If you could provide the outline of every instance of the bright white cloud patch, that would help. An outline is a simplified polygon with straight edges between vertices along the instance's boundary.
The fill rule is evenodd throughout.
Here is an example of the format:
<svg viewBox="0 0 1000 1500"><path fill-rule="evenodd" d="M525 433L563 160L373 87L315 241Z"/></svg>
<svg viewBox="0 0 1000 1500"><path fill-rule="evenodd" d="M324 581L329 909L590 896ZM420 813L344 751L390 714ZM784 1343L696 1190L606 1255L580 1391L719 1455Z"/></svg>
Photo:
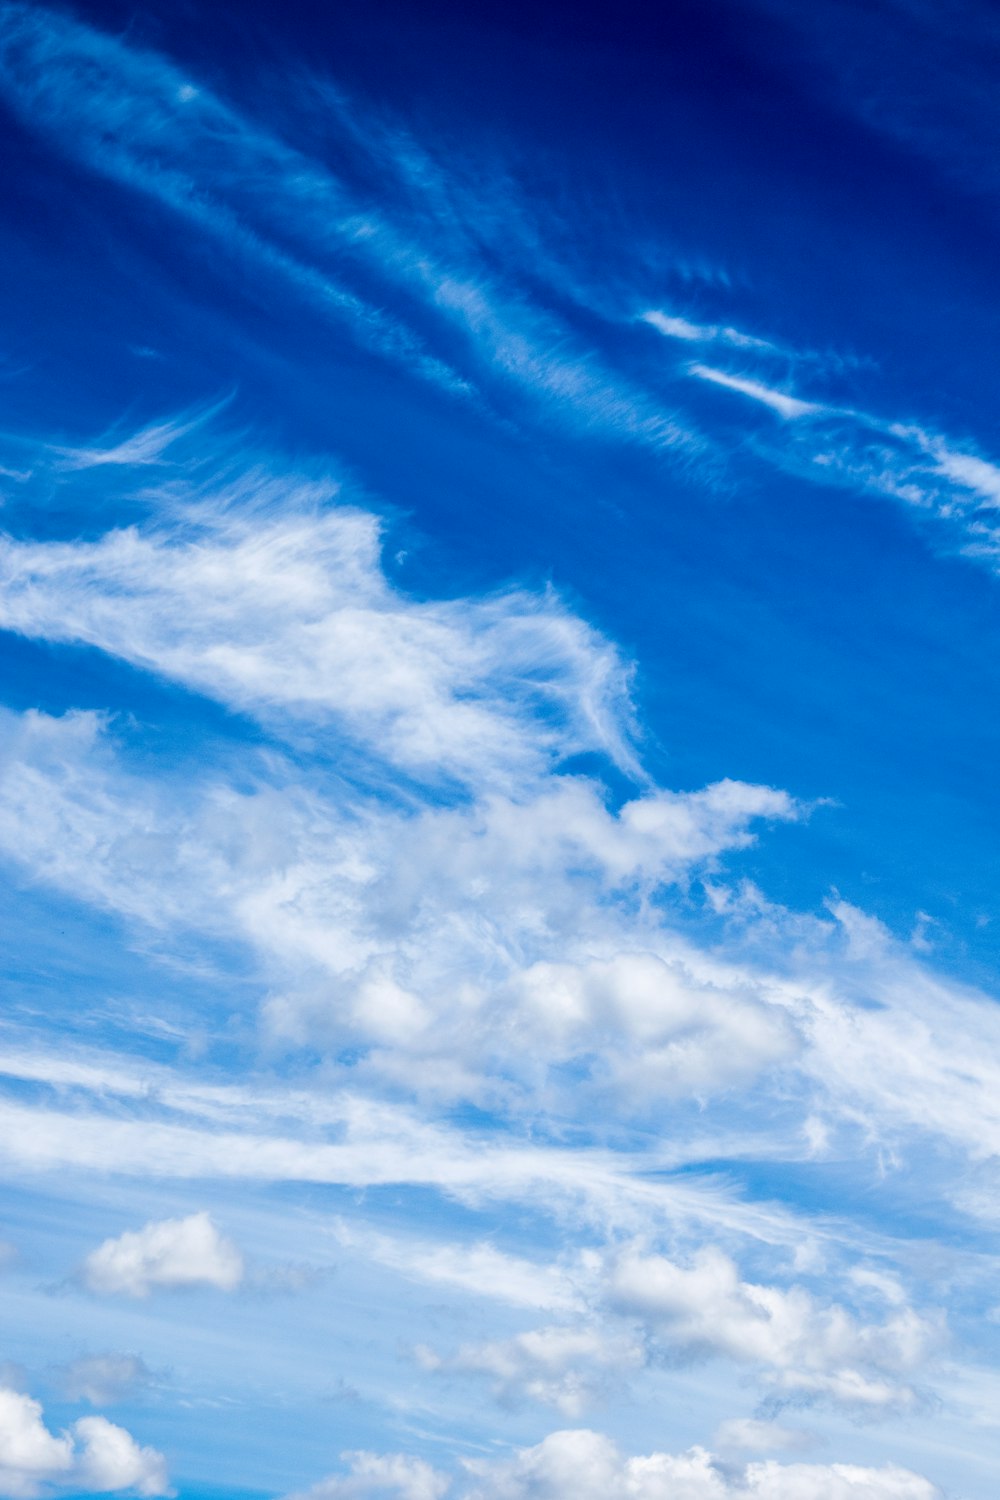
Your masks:
<svg viewBox="0 0 1000 1500"><path fill-rule="evenodd" d="M416 1462L401 1455L380 1458L370 1454L346 1455L351 1470L287 1500L342 1500L371 1495L379 1500L436 1500L447 1493L457 1500L626 1500L941 1500L940 1492L920 1475L899 1466L867 1467L843 1464L782 1464L772 1461L749 1464L742 1472L717 1462L707 1450L697 1447L679 1455L660 1452L626 1459L609 1438L588 1429L557 1431L508 1460L466 1460L466 1475L451 1487L446 1476L421 1465L418 1478L415 1473Z"/></svg>
<svg viewBox="0 0 1000 1500"><path fill-rule="evenodd" d="M98 1416L79 1418L68 1431L56 1436L45 1426L40 1403L14 1390L0 1389L0 1495L11 1500L31 1500L53 1493L111 1493L125 1491L146 1497L171 1496L164 1458L152 1448L139 1446L127 1431Z"/></svg>
<svg viewBox="0 0 1000 1500"><path fill-rule="evenodd" d="M153 1290L209 1287L228 1292L236 1289L243 1277L243 1259L235 1245L219 1232L206 1211L183 1218L150 1223L139 1231L126 1231L117 1238L109 1239L88 1255L81 1268L81 1277L87 1288L95 1293L144 1298Z"/></svg>

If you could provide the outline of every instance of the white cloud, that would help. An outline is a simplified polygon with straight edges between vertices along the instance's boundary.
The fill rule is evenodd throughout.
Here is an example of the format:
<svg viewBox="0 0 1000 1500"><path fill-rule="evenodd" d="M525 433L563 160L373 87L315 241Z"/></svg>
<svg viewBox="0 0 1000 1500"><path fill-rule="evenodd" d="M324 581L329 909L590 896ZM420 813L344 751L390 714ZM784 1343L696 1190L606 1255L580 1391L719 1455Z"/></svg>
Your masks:
<svg viewBox="0 0 1000 1500"><path fill-rule="evenodd" d="M782 1087L766 1094L772 1161L848 1140L866 1152L935 1136L943 1151L925 1156L929 1193L951 1174L950 1152L987 1156L1000 1137L995 1027L985 998L959 992L875 943L850 979L789 921L768 929L781 980L759 960L699 953L670 931L664 896L751 841L759 820L802 816L784 792L727 781L683 795L647 788L613 804L597 781L564 773L571 756L596 750L635 774L626 667L616 649L552 595L509 589L487 598L417 600L392 585L381 566L379 521L337 501L334 484L266 472L207 485L175 452L183 426L167 422L94 444L48 450L49 475L65 485L143 480L169 456L170 481L142 495L154 520L83 543L5 541L0 552L0 623L33 639L88 645L252 716L297 747L338 734L347 790L319 769L247 752L238 786L210 767L179 785L133 769L109 722L93 714L7 716L0 760L0 848L36 878L172 938L193 931L242 943L265 990L264 1038L323 1052L331 1098L201 1089L180 1078L116 1116L95 1079L57 1058L36 1082L79 1090L58 1109L24 1098L2 1108L7 1160L123 1174L427 1185L468 1205L528 1203L600 1234L640 1230L659 1245L667 1223L687 1245L694 1224L804 1247L807 1218L742 1201L730 1185L658 1176L678 1163L753 1152L740 1092L770 1068ZM674 416L565 337L564 327L481 274L466 230L436 256L414 226L363 206L340 182L155 57L35 6L4 7L0 43L8 100L101 172L153 196L346 319L362 343L455 394L472 382L432 352L468 336L462 363L529 395L536 411L658 450L692 445ZM905 1402L936 1330L910 1310L903 1282L869 1270L841 1283L889 1302L874 1322L805 1290L746 1282L721 1249L670 1260L647 1249L617 1263L615 1304L663 1345L733 1358L784 1392L879 1408ZM763 1500L928 1500L933 1487L905 1470L753 1463L738 1475L703 1451L626 1460L595 1434L558 1434L509 1462L482 1465L468 1482L485 1496L759 1497ZM962 523L969 545L991 546L978 513L1000 501L997 466L922 429L823 408L760 380L693 365L691 371L787 418L776 440L816 477L836 476ZM636 1338L560 1326L464 1345L442 1367L485 1376L505 1401L528 1395L573 1416L641 1356ZM9 1486L163 1489L162 1460L97 1416L53 1437L32 1404L13 1412ZM91 1289L140 1297L159 1286L236 1286L243 1260L203 1214L110 1239L87 1259L82 1278ZM589 1301L568 1275L495 1248L391 1244L372 1240L372 1257L428 1282L563 1316ZM450 1482L417 1458L361 1455L313 1494L438 1500ZM419 299L426 336L383 314L337 279L355 252ZM470 1100L499 1111L521 1134L463 1132L375 1102L382 1091L409 1099ZM751 352L765 345L730 328L649 312L646 320L670 337ZM71 1388L92 1402L126 1387L127 1356L97 1356L72 1366ZM762 1452L790 1430L749 1422L722 1430L719 1444ZM575 1146L581 1128L616 1147Z"/></svg>
<svg viewBox="0 0 1000 1500"><path fill-rule="evenodd" d="M32 714L11 718L0 762L0 848L64 890L165 931L178 927L239 939L258 956L261 979L271 987L263 1018L272 1035L297 1044L362 1046L357 1071L397 1079L421 1056L420 1085L429 1094L518 1100L555 1085L553 1069L575 1059L598 1087L645 1107L659 1095L678 1097L744 1084L763 1068L791 1057L797 1044L786 1014L748 987L723 992L692 975L654 913L641 913L658 887L682 880L752 840L755 819L800 817L792 798L772 789L725 782L694 793L649 792L611 811L592 780L552 775L516 798L490 790L471 803L404 809L355 792L345 802L286 780L280 762L262 763L260 785L237 791L209 776L174 787L149 783L126 772L100 717L78 714L55 720Z"/></svg>
<svg viewBox="0 0 1000 1500"><path fill-rule="evenodd" d="M692 364L689 368L689 373L698 378L735 391L772 409L785 419L792 420L825 411L822 405L802 400L750 378L733 376L722 371L700 364Z"/></svg>
<svg viewBox="0 0 1000 1500"><path fill-rule="evenodd" d="M812 945L800 955L793 982L803 998L799 1021L809 1040L804 1062L826 1096L826 1108L865 1127L890 1150L907 1141L912 1152L929 1134L957 1149L969 1160L982 1160L1000 1150L1000 1015L990 996L937 975L879 924L845 902L836 902L830 907L837 923L833 939ZM848 995L863 994L864 1005L850 1005Z"/></svg>
<svg viewBox="0 0 1000 1500"><path fill-rule="evenodd" d="M114 442L97 443L84 447L69 447L53 445L50 450L54 457L56 469L83 470L111 466L131 469L161 463L171 445L195 431L212 413L208 411L187 419L173 418L151 424Z"/></svg>
<svg viewBox="0 0 1000 1500"><path fill-rule="evenodd" d="M341 181L223 102L209 88L195 88L180 70L155 52L139 49L57 12L8 0L0 16L0 89L29 126L56 142L67 154L136 192L149 195L198 229L222 240L227 255L248 260L295 288L322 316L348 326L358 343L453 394L469 395L469 383L429 350L418 332L345 284L327 251L338 230L347 249L364 241L356 233L356 204ZM278 233L272 209L280 200L286 232ZM267 195L254 189L266 178L270 184Z"/></svg>
<svg viewBox="0 0 1000 1500"><path fill-rule="evenodd" d="M182 463L171 495L150 496L154 520L88 544L6 544L7 617L45 639L84 641L251 712L294 740L298 724L335 729L355 771L346 784L273 749L244 754L237 787L224 768L154 780L113 723L94 713L5 715L0 762L0 848L36 878L152 929L167 947L179 932L241 942L268 997L261 1016L266 1040L323 1051L331 1092L206 1088L163 1069L152 1092L139 1088L132 1064L13 1060L14 1075L75 1089L72 1104L13 1100L0 1106L5 1159L34 1168L67 1164L134 1175L425 1185L468 1204L527 1203L600 1235L644 1234L655 1247L670 1224L687 1254L700 1238L752 1237L797 1251L817 1237L800 1216L745 1201L727 1184L656 1175L685 1163L823 1153L846 1132L862 1152L899 1131L934 1131L962 1150L983 1151L997 1120L989 1004L901 965L881 931L835 910L851 948L852 977L830 949L836 921L798 918L726 890L725 855L752 842L760 820L801 818L806 810L780 790L729 781L684 794L646 787L614 805L599 781L560 767L575 748L603 749L629 764L627 673L613 648L551 596L509 593L487 600L415 601L392 587L382 569L375 518L272 472L205 485ZM713 1291L707 1261L648 1257L657 1277L669 1266L685 1285L686 1313L649 1307L641 1316L659 1343L728 1356L779 1392L885 1411L906 1403L935 1331L909 1311L904 1292L889 1318L874 1323L803 1291L744 1283L725 1255ZM485 1339L443 1359L482 1373L504 1401L528 1394L572 1416L631 1365L635 1339L601 1362L618 1336L601 1327L589 1352L564 1329ZM495 1296L555 1317L605 1315L591 1288L482 1246L463 1270L455 1248L382 1248L372 1254L406 1274L458 1288L496 1279ZM151 1242L182 1219L109 1242L87 1260L86 1284L141 1296L158 1284L236 1284L239 1260ZM722 931L718 952L698 948L670 928L668 899L710 874ZM422 1106L459 1100L496 1110L517 1133L480 1134L431 1125ZM757 1141L744 1111L748 1087L771 1069L774 1135ZM568 1146L581 1125L589 1137L653 1122L632 1149ZM865 1236L844 1230L838 1253L856 1254ZM443 757L452 784L433 781Z"/></svg>
<svg viewBox="0 0 1000 1500"><path fill-rule="evenodd" d="M802 1287L780 1288L741 1281L735 1263L722 1251L707 1245L685 1266L660 1255L628 1251L614 1265L609 1284L609 1301L621 1313L638 1318L669 1345L693 1356L721 1356L760 1367L777 1387L806 1396L823 1397L844 1405L875 1410L912 1404L915 1395L903 1378L921 1364L942 1335L937 1321L927 1321L905 1306L879 1324L860 1324L840 1305L819 1302Z"/></svg>
<svg viewBox="0 0 1000 1500"><path fill-rule="evenodd" d="M126 1431L98 1415L78 1419L72 1428L82 1445L79 1461L79 1476L76 1483L100 1493L132 1488L139 1496L158 1496L172 1493L167 1482L165 1461L161 1455L151 1448L138 1446Z"/></svg>
<svg viewBox="0 0 1000 1500"><path fill-rule="evenodd" d="M889 421L862 410L802 402L752 379L738 379L700 365L690 367L690 373L731 388L772 407L788 419L808 415L814 419L807 423L790 422L767 442L755 434L753 451L799 478L887 498L940 523L939 544L980 559L996 571L1000 557L1000 531L994 513L1000 504L1000 467L969 445L963 448L944 435L913 422Z"/></svg>
<svg viewBox="0 0 1000 1500"><path fill-rule="evenodd" d="M939 434L931 433L916 425L894 424L889 429L894 436L913 443L930 457L937 472L972 494L979 502L991 507L1000 507L1000 467L977 454L957 449Z"/></svg>
<svg viewBox="0 0 1000 1500"><path fill-rule="evenodd" d="M695 324L684 318L655 310L650 310L640 315L642 320L656 329L665 336L691 342L710 341L714 336L716 331L714 327Z"/></svg>
<svg viewBox="0 0 1000 1500"><path fill-rule="evenodd" d="M40 1404L24 1394L0 1388L0 1495L10 1500L32 1500L58 1491L108 1493L127 1490L144 1497L171 1496L164 1458L152 1448L139 1446L127 1431L98 1416L82 1418L57 1437L45 1427Z"/></svg>
<svg viewBox="0 0 1000 1500"><path fill-rule="evenodd" d="M664 336L687 342L721 343L733 347L756 350L762 353L781 352L773 342L747 334L733 327L714 324L697 324L683 317L653 309L640 314L640 320L653 327Z"/></svg>
<svg viewBox="0 0 1000 1500"><path fill-rule="evenodd" d="M181 520L111 532L93 543L0 542L0 626L32 638L87 644L269 721L336 725L391 766L431 777L513 784L539 773L560 759L589 749L609 753L628 769L635 769L628 738L627 672L615 649L551 596L512 591L477 600L416 601L391 587L381 567L379 520L372 514L332 502L334 485L250 474L200 502L192 487Z"/></svg>
<svg viewBox="0 0 1000 1500"><path fill-rule="evenodd" d="M785 1013L752 997L698 984L680 967L649 953L634 953L577 965L540 962L523 972L513 984L521 1013L549 1055L569 1057L595 1048L603 1051L608 1078L620 1095L638 1101L715 1090L749 1081L769 1065L792 1058L798 1046Z"/></svg>
<svg viewBox="0 0 1000 1500"><path fill-rule="evenodd" d="M219 1232L206 1211L183 1218L151 1222L139 1231L125 1231L120 1237L108 1239L86 1257L81 1268L81 1278L89 1290L102 1294L119 1294L142 1299L155 1289L209 1287L232 1292L243 1278L243 1260L236 1246Z"/></svg>
<svg viewBox="0 0 1000 1500"><path fill-rule="evenodd" d="M341 1476L332 1476L307 1489L288 1496L285 1500L370 1500L434 1500L441 1500L451 1485L449 1477L435 1470L424 1460L400 1454L382 1455L361 1451L342 1455L349 1465L349 1472Z"/></svg>
<svg viewBox="0 0 1000 1500"><path fill-rule="evenodd" d="M312 1129L297 1136L280 1128L280 1095L273 1098L272 1130L219 1130L198 1124L113 1117L92 1108L70 1112L0 1101L0 1160L21 1170L49 1170L59 1167L106 1173L110 1162L122 1177L179 1180L216 1177L228 1180L314 1182L359 1187L392 1184L426 1187L478 1209L501 1203L531 1204L548 1214L601 1227L602 1231L637 1233L668 1220L711 1226L790 1248L803 1240L798 1216L777 1206L742 1202L736 1192L722 1184L665 1176L651 1181L647 1172L689 1159L684 1146L661 1157L526 1141L502 1132L485 1141L481 1133L430 1123L415 1113L360 1096L340 1094L340 1116L326 1115L327 1124L338 1123L336 1144L315 1140ZM704 1147L698 1142L693 1159L699 1160Z"/></svg>
<svg viewBox="0 0 1000 1500"><path fill-rule="evenodd" d="M938 1500L939 1492L927 1480L907 1470L890 1465L875 1469L851 1465L782 1465L772 1461L750 1464L741 1474L717 1465L708 1451L697 1447L677 1456L660 1452L641 1457L623 1458L613 1441L595 1432L584 1429L552 1433L535 1447L525 1449L506 1462L470 1462L467 1466L474 1478L465 1493L469 1500L591 1500Z"/></svg>
<svg viewBox="0 0 1000 1500"><path fill-rule="evenodd" d="M752 841L757 820L801 818L805 810L783 791L726 780L692 793L650 789L612 810L598 781L557 773L565 757L590 749L633 769L626 669L614 648L552 596L512 591L483 600L414 601L390 585L380 564L380 523L372 514L334 503L331 485L259 472L203 485L183 463L155 521L87 543L0 542L0 623L36 638L86 643L256 715L284 733L319 724L339 734L342 763L356 766L356 785L332 785L273 754L256 757L257 784L237 790L220 777L155 783L130 774L114 748L114 726L95 713L8 716L0 766L0 847L45 881L163 931L181 925L240 940L256 951L270 996L263 1017L271 1035L296 1044L361 1046L359 1067L384 1079L399 1079L417 1054L427 1093L505 1099L548 1086L553 1069L573 1060L595 1072L595 1084L644 1101L737 1085L795 1050L786 1019L751 994L718 995L683 971L655 920L636 919L635 904ZM557 1024L558 993L576 992L582 1025ZM513 1005L536 1048L528 1052L510 1026ZM435 784L435 796L414 795L414 773Z"/></svg>

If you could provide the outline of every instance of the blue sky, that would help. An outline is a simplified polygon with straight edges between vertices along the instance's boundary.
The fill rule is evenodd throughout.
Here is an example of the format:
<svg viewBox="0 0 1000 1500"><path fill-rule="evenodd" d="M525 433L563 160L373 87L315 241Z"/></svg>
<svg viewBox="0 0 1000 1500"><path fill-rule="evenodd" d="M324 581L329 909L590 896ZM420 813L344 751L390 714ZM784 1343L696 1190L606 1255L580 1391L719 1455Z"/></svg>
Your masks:
<svg viewBox="0 0 1000 1500"><path fill-rule="evenodd" d="M5 213L0 217L0 631L0 872L2 876L0 1497L179 1494L185 1500L994 1500L1000 1347L996 1241L1000 1105L997 884L1000 445L994 425L998 19L985 4L938 8L911 0L528 7L439 3L52 6L1 0L0 61Z"/></svg>

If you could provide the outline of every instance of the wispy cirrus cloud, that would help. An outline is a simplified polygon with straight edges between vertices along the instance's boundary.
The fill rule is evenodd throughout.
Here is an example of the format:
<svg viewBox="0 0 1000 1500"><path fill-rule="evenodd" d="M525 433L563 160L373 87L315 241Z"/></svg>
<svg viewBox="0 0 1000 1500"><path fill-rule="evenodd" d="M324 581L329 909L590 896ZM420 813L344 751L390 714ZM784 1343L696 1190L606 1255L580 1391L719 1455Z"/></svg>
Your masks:
<svg viewBox="0 0 1000 1500"><path fill-rule="evenodd" d="M108 464L128 473L143 508L159 517L153 525L112 530L92 543L39 544L3 539L1 625L26 636L90 645L226 703L229 707L269 719L341 721L352 737L378 742L382 759L412 773L477 780L521 778L583 750L609 753L628 773L637 774L628 691L629 671L616 650L549 594L510 589L479 600L425 601L409 598L389 582L381 561L382 522L374 513L339 502L340 484L327 474L280 474L246 461L236 473L203 465L198 457L211 413L154 425L108 446L37 451L40 471L67 485ZM151 484L146 466L157 464L159 477ZM182 445L196 431L200 442Z"/></svg>
<svg viewBox="0 0 1000 1500"><path fill-rule="evenodd" d="M837 402L808 399L795 388L770 385L768 370L749 375L744 364L738 373L692 361L687 367L689 377L723 388L775 412L786 424L780 434L764 437L755 431L748 441L753 451L770 463L810 482L886 497L939 522L938 536L946 547L949 535L955 538L952 547L995 568L1000 551L1000 530L992 514L1000 504L1000 466L985 456L971 443L962 444L921 422L897 420Z"/></svg>
<svg viewBox="0 0 1000 1500"><path fill-rule="evenodd" d="M684 316L655 309L640 314L640 319L666 337L686 343L717 343L735 348L771 353L784 353L779 346L768 340L750 334L728 325L696 323Z"/></svg>
<svg viewBox="0 0 1000 1500"><path fill-rule="evenodd" d="M773 410L786 419L792 420L822 412L822 406L803 400L784 391L779 390L747 377L730 374L715 368L696 363L690 366L690 374L697 378L736 392Z"/></svg>
<svg viewBox="0 0 1000 1500"><path fill-rule="evenodd" d="M353 119L343 95L325 89L304 92L340 124L343 141L361 157L361 177L375 175L377 186L366 194L153 51L141 49L54 11L7 0L0 10L0 90L26 123L69 155L111 179L144 194L222 242L227 253L251 260L285 282L364 346L454 396L481 400L483 381L507 383L529 401L536 417L661 451L708 452L707 441L579 339L554 310L537 305L503 282L482 249L482 198L455 199L443 225L433 213L412 211L413 184L445 192L427 157L397 134ZM395 216L385 200L398 194L400 181L410 189ZM363 287L373 272L383 285L376 297ZM474 221L459 228L463 213Z"/></svg>

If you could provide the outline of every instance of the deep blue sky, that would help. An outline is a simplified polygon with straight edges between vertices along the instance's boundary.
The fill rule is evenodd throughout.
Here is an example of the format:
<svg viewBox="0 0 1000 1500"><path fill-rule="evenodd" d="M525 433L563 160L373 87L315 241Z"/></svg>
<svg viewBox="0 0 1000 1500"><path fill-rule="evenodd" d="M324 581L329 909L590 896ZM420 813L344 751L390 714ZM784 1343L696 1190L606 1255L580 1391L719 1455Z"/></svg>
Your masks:
<svg viewBox="0 0 1000 1500"><path fill-rule="evenodd" d="M438 3L165 5L0 6L0 340L4 759L0 796L11 1064L11 1130L46 1142L53 1109L95 1125L85 1164L68 1145L12 1151L10 1296L22 1299L9 1356L54 1431L80 1417L64 1368L109 1351L145 1362L117 1410L137 1440L162 1449L189 1500L217 1481L277 1497L345 1471L340 1451L401 1452L499 1496L500 1477L461 1478L460 1457L525 1451L559 1426L607 1431L625 1455L709 1447L720 1462L900 1464L966 1500L996 1491L982 1447L998 1327L991 1312L999 787L996 368L1000 23L987 4L935 8L918 0L525 6ZM238 1129L316 1149L342 1129L281 1092L408 1111L410 1126L575 1152L614 1150L626 1176L666 1168L767 1217L775 1238L676 1207L559 1211L523 1190L289 1163L236 1178L171 1138L144 1179L108 1121L218 1132L235 1107L190 1102L244 1082L261 1092ZM707 1307L714 1340L620 1290L635 1244L691 1277L717 1251L752 1285L816 1299L798 1337L762 1356L728 1302ZM86 1257L104 1239L203 1212L245 1255L239 1287L100 1289ZM426 1267L481 1242L587 1285L531 1314L491 1309ZM514 1338L545 1325L592 1336L545 1368L584 1395L553 1395ZM315 1494L432 1497L435 1481L358 1473ZM855 1321L855 1353L804 1360L833 1304ZM875 1357L901 1307L920 1322L919 1354ZM208 1334L203 1368L171 1343L172 1307ZM260 1369L248 1380L238 1327L260 1313ZM654 1023L682 971L692 1010ZM139 1101L97 1080L103 1069L144 1077ZM846 1376L892 1385L886 1397L844 1398ZM698 1395L663 1428L653 1414L688 1387ZM344 1342L329 1368L314 1330ZM316 1416L339 1390L334 1437ZM939 1412L940 1452L922 1428Z"/></svg>

